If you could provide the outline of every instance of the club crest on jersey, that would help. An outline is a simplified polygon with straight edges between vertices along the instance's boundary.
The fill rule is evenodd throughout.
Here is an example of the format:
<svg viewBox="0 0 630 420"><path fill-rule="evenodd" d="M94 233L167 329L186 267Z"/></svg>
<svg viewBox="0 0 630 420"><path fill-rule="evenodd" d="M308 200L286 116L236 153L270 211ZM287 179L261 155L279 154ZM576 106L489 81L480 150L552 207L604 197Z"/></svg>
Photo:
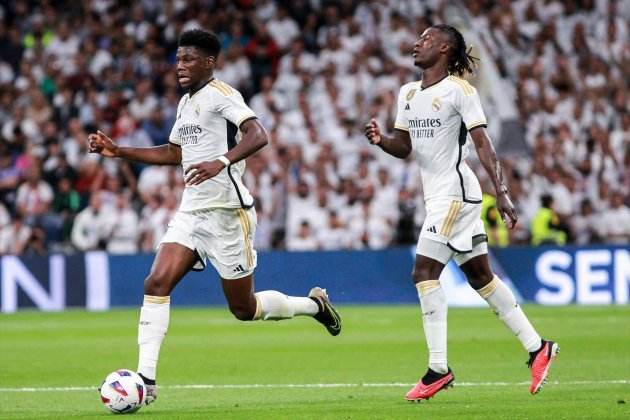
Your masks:
<svg viewBox="0 0 630 420"><path fill-rule="evenodd" d="M435 97L437 98L433 98L432 103L432 108L435 112L439 111L441 107L441 103L439 99L439 98Z"/></svg>
<svg viewBox="0 0 630 420"><path fill-rule="evenodd" d="M412 89L407 93L406 98L406 100L409 101L413 98L417 89Z"/></svg>

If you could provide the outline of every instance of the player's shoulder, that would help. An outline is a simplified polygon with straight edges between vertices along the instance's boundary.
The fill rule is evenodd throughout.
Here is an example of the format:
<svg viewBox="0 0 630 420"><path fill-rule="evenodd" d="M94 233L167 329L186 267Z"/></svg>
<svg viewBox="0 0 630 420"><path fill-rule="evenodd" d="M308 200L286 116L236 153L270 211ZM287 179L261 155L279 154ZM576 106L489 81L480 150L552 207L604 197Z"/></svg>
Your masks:
<svg viewBox="0 0 630 420"><path fill-rule="evenodd" d="M401 86L400 91L401 93L405 94L414 89L418 89L420 85L420 82L416 81L411 81L413 82L409 82Z"/></svg>
<svg viewBox="0 0 630 420"><path fill-rule="evenodd" d="M231 86L227 83L216 78L213 78L208 84L208 91L212 94L216 94L220 97L230 97L235 95L238 96L242 96L239 91Z"/></svg>
<svg viewBox="0 0 630 420"><path fill-rule="evenodd" d="M477 92L474 86L473 86L466 80L459 77L453 75L449 75L446 79L448 86L458 92L466 96L473 95Z"/></svg>

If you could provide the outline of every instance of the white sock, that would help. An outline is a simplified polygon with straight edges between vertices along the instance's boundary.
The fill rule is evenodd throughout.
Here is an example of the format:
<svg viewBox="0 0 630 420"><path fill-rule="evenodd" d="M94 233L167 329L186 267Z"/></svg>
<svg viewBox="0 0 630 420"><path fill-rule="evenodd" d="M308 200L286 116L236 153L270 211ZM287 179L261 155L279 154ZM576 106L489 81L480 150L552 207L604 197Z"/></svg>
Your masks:
<svg viewBox="0 0 630 420"><path fill-rule="evenodd" d="M318 304L308 297L298 297L288 296L277 291L270 290L268 291L262 291L255 294L257 302L257 309L254 319L271 320L275 320L288 319L300 315L315 315L319 310Z"/></svg>
<svg viewBox="0 0 630 420"><path fill-rule="evenodd" d="M498 316L503 322L517 337L525 349L529 352L535 352L540 346L541 342L541 338L536 331L516 301L512 291L495 275L492 281L482 288L477 291L481 297L485 299Z"/></svg>
<svg viewBox="0 0 630 420"><path fill-rule="evenodd" d="M154 380L156 377L156 369L161 345L168 329L170 310L170 296L155 296L145 295L143 305L141 309L138 331L139 357L138 370L145 378Z"/></svg>
<svg viewBox="0 0 630 420"><path fill-rule="evenodd" d="M427 280L416 284L421 305L423 324L426 340L429 351L429 368L438 373L448 373L447 354L447 316L448 306L444 292L440 284L439 280Z"/></svg>

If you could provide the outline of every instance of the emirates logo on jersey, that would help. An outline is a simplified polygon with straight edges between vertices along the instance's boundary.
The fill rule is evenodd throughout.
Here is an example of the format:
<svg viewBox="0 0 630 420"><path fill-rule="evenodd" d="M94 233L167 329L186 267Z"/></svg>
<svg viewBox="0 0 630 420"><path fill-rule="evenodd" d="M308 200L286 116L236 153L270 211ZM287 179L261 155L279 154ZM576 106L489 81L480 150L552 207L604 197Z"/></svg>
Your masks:
<svg viewBox="0 0 630 420"><path fill-rule="evenodd" d="M439 99L439 98L435 97L437 98L433 98L432 103L432 108L435 112L439 111L441 107L441 103Z"/></svg>

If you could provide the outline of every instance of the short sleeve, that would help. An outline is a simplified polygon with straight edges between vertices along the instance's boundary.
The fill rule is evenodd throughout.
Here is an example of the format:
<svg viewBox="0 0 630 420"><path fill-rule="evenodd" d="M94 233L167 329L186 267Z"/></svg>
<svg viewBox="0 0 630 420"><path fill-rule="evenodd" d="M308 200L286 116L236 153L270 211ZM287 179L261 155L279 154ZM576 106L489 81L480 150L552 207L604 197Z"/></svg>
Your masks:
<svg viewBox="0 0 630 420"><path fill-rule="evenodd" d="M210 82L210 87L216 91L218 99L216 102L216 109L224 118L232 123L238 128L246 120L257 117L253 110L246 105L242 96L239 92L225 83L215 79Z"/></svg>
<svg viewBox="0 0 630 420"><path fill-rule="evenodd" d="M407 92L404 92L409 89L406 89L404 85L399 92L397 103L397 110L395 123L393 128L405 131L409 131L408 118L405 111L406 101Z"/></svg>
<svg viewBox="0 0 630 420"><path fill-rule="evenodd" d="M477 90L469 84L467 82L463 88L459 90L458 97L456 102L457 108L468 131L478 127L487 125L486 119Z"/></svg>
<svg viewBox="0 0 630 420"><path fill-rule="evenodd" d="M177 145L181 146L181 138L179 134L179 129L178 131L180 117L182 110L183 106L187 100L187 95L180 100L177 109L176 116L176 120L173 126L169 135L169 142Z"/></svg>
<svg viewBox="0 0 630 420"><path fill-rule="evenodd" d="M173 127L169 136L169 142L174 144L177 145L181 146L181 138L179 137L178 130L177 125L178 127L177 121L173 126Z"/></svg>

